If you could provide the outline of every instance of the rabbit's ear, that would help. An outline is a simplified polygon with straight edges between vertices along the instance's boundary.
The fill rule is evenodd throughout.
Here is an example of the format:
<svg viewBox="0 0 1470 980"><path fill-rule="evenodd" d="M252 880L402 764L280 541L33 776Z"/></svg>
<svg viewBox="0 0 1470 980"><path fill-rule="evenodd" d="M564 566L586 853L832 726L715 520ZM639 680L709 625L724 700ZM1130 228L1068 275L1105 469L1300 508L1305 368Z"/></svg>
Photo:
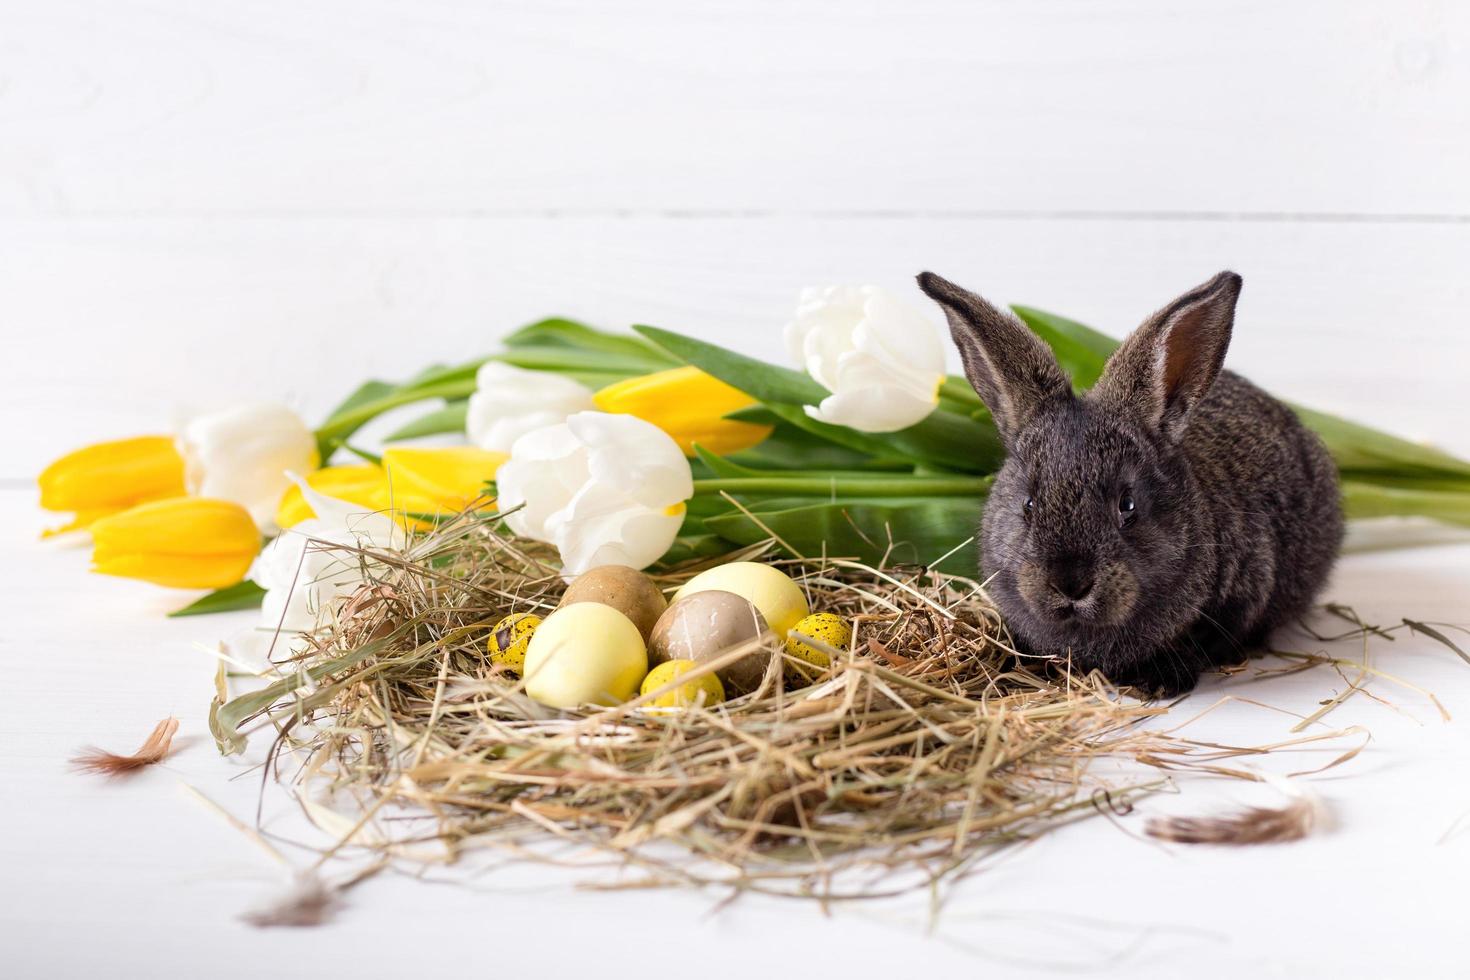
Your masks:
<svg viewBox="0 0 1470 980"><path fill-rule="evenodd" d="M964 289L929 271L918 275L918 286L944 310L968 380L989 410L1004 443L1009 446L1037 410L1050 400L1071 397L1071 385L1049 348L1013 314L999 310L978 295Z"/></svg>
<svg viewBox="0 0 1470 980"><path fill-rule="evenodd" d="M1232 332L1234 312L1242 281L1239 275L1226 271L1188 292L1148 318L1111 356L1095 389L1097 398L1122 412L1128 412L1175 440L1183 433L1190 413L1206 395L1221 369Z"/></svg>

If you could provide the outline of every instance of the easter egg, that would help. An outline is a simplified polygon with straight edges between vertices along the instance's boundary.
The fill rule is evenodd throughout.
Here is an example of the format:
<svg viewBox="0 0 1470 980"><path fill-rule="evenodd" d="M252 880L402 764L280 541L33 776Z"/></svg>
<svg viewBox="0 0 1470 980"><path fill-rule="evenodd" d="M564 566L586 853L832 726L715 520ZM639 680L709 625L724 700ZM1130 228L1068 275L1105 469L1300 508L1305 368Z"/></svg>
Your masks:
<svg viewBox="0 0 1470 980"><path fill-rule="evenodd" d="M791 657L802 663L811 665L811 669L804 668L801 664L788 664L794 671L811 680L830 666L830 657L826 651L805 641L809 639L818 641L837 650L846 650L852 639L852 631L846 620L832 613L816 613L805 617L794 626L785 639L785 652Z"/></svg>
<svg viewBox="0 0 1470 980"><path fill-rule="evenodd" d="M732 648L756 640L767 629L764 618L753 604L733 593L721 591L703 591L677 599L659 619L650 641L649 658L651 664L657 665L676 660L703 662L722 656ZM763 646L754 646L750 653L718 671L718 675L726 688L742 693L756 689L765 673L772 654Z"/></svg>
<svg viewBox="0 0 1470 980"><path fill-rule="evenodd" d="M541 617L527 613L518 613L504 617L495 624L487 644L490 659L493 663L504 666L518 674L523 672L526 650L535 631L542 621Z"/></svg>
<svg viewBox="0 0 1470 980"><path fill-rule="evenodd" d="M591 703L612 706L633 697L648 668L645 644L636 626L626 616L611 607L596 602L584 602L556 609L535 629L525 654L525 691L531 698L548 706L566 708Z"/></svg>
<svg viewBox="0 0 1470 980"><path fill-rule="evenodd" d="M667 603L662 593L647 575L635 569L620 565L604 565L589 569L576 577L566 590L560 604L563 608L576 603L595 602L609 606L624 614L636 625L646 644L657 620L666 609Z"/></svg>
<svg viewBox="0 0 1470 980"><path fill-rule="evenodd" d="M725 696L723 686L715 674L711 673L684 683L649 702L650 706L661 708L681 708L698 703L702 694L704 704L708 706L722 702ZM654 667L644 679L639 694L646 695L674 681L681 675L696 668L698 664L691 660L669 660Z"/></svg>
<svg viewBox="0 0 1470 980"><path fill-rule="evenodd" d="M675 593L675 601L700 592L715 590L729 592L742 597L755 605L773 631L781 637L810 612L803 591L791 578L772 566L757 562L734 562L714 567L696 576Z"/></svg>

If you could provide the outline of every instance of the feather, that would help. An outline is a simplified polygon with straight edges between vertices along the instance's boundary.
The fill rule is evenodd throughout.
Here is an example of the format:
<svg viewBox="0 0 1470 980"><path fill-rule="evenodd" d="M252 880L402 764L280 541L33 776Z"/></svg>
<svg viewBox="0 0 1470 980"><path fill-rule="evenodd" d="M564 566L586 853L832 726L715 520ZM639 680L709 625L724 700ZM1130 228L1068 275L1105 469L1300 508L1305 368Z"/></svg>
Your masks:
<svg viewBox="0 0 1470 980"><path fill-rule="evenodd" d="M268 904L244 913L241 917L244 921L259 928L280 927L309 927L319 925L329 920L339 904L337 890L329 886L314 874L306 873L297 876L290 888Z"/></svg>
<svg viewBox="0 0 1470 980"><path fill-rule="evenodd" d="M72 766L78 771L115 777L125 775L160 762L169 754L174 736L179 726L177 718L169 717L158 723L148 738L136 752L130 755L121 755L90 746L85 748L71 760Z"/></svg>
<svg viewBox="0 0 1470 980"><path fill-rule="evenodd" d="M1323 820L1323 807L1316 798L1293 786L1280 785L1290 798L1283 807L1256 806L1242 809L1232 814L1204 817L1172 816L1155 816L1150 818L1145 827L1145 833L1157 839L1180 843L1202 843L1234 846L1295 841L1308 836Z"/></svg>

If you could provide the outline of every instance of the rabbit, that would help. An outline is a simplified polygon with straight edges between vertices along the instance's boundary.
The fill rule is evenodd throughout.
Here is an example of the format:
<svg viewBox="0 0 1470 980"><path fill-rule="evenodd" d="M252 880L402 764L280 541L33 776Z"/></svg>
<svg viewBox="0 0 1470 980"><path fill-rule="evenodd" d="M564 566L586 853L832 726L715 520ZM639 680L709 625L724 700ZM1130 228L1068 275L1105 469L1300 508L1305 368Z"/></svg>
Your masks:
<svg viewBox="0 0 1470 980"><path fill-rule="evenodd" d="M1161 698L1192 691L1202 671L1240 663L1273 629L1303 615L1323 586L1344 536L1336 468L1324 445L1287 406L1236 374L1222 370L1242 279L1226 270L1148 317L1112 355L1095 387L1078 395L1046 344L1010 313L928 271L917 276L920 288L943 308L969 380L992 416L1007 455L985 503L979 532L981 567L988 589L1021 649L1102 673L1116 683Z"/></svg>

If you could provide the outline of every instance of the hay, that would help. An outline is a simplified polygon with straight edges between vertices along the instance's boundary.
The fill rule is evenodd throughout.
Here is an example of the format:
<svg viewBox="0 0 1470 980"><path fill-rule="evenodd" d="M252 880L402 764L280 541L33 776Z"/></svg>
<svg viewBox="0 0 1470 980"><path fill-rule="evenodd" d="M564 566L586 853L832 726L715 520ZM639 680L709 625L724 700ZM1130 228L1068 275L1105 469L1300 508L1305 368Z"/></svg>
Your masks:
<svg viewBox="0 0 1470 980"><path fill-rule="evenodd" d="M210 722L222 749L239 750L248 731L273 730L269 771L300 794L308 814L338 841L327 853L363 848L391 861L453 860L469 851L496 847L523 859L562 861L567 848L611 859L620 871L595 882L604 887L690 885L832 900L876 896L952 882L989 854L1084 816L1125 813L1137 797L1165 786L1171 770L1191 770L1250 780L1257 775L1226 760L1346 735L1330 731L1267 747L1206 744L1141 726L1168 709L1123 695L1097 675L1083 677L1016 654L980 583L915 567L874 568L839 559L778 561L806 590L813 610L836 612L855 624L855 642L813 683L773 666L760 690L724 703L671 712L644 708L651 695L614 708L554 712L524 697L519 679L491 665L484 650L493 623L511 612L550 610L564 587L547 546L506 537L493 516L466 514L415 540L403 552L343 554L360 563L368 583L337 607L298 653L277 642L274 684L214 705ZM654 576L670 590L706 565ZM760 546L721 560L768 557Z"/></svg>

